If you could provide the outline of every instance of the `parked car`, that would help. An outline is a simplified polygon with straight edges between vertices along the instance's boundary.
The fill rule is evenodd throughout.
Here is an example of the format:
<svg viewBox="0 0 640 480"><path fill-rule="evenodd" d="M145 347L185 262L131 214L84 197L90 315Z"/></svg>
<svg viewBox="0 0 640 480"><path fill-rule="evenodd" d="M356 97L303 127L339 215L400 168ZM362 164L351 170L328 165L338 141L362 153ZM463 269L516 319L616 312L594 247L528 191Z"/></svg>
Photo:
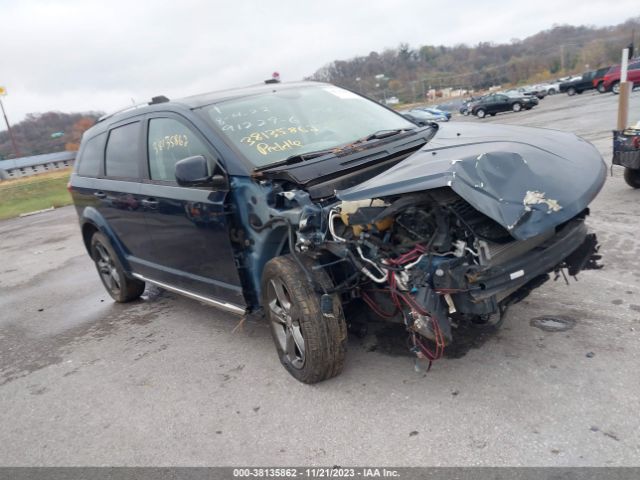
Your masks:
<svg viewBox="0 0 640 480"><path fill-rule="evenodd" d="M301 382L315 383L337 375L344 368L347 340L347 312L369 307L371 315L397 322L406 330L410 348L419 358L438 359L454 337L453 325L461 322L500 323L505 310L549 279L549 273L566 269L571 277L586 268L597 268L596 239L585 226L588 207L606 178L606 166L594 146L570 133L522 127L472 124L416 126L391 109L352 92L324 83L300 82L265 85L193 96L173 101L160 95L146 105L106 116L84 134L69 187L77 211L83 242L108 293L119 303L140 298L147 282L239 315L264 315L272 334L279 359L288 372Z"/></svg>
<svg viewBox="0 0 640 480"><path fill-rule="evenodd" d="M439 106L435 107L416 107L411 110L421 110L432 114L433 115L446 117L446 121L450 120L452 116L451 112L447 110L443 110Z"/></svg>
<svg viewBox="0 0 640 480"><path fill-rule="evenodd" d="M589 71L584 73L580 76L571 80L561 83L559 87L561 93L565 93L565 91L570 97L576 94L580 94L587 90L595 88L593 82L595 75L596 71Z"/></svg>
<svg viewBox="0 0 640 480"><path fill-rule="evenodd" d="M518 112L522 110L528 110L534 107L538 102L537 98L515 95L511 95L504 93L492 93L484 97L472 105L469 112L479 118L483 118L487 115L493 116L498 113L502 112L511 111Z"/></svg>
<svg viewBox="0 0 640 480"><path fill-rule="evenodd" d="M613 131L613 152L612 165L617 165L625 167L624 178L627 184L636 189L640 189L640 122L634 126L621 131Z"/></svg>
<svg viewBox="0 0 640 480"><path fill-rule="evenodd" d="M539 89L532 87L526 86L524 87L520 87L509 89L503 92L512 95L526 96L530 96L535 97L539 99L543 99L548 93L543 89Z"/></svg>
<svg viewBox="0 0 640 480"><path fill-rule="evenodd" d="M557 93L559 93L559 86L561 82L557 81L554 82L542 84L536 86L537 90L540 91L544 92L548 95L553 95Z"/></svg>
<svg viewBox="0 0 640 480"><path fill-rule="evenodd" d="M615 94L619 94L620 74L621 76L620 65L616 65L611 67L606 74L602 83L602 87L605 92L611 91ZM640 83L640 59L635 59L629 62L627 70L627 80L636 84Z"/></svg>
<svg viewBox="0 0 640 480"><path fill-rule="evenodd" d="M432 111L424 109L418 108L412 109L399 111L404 117L417 124L423 126L428 124L431 122L445 122L449 121L449 116L446 115L445 112L436 111Z"/></svg>
<svg viewBox="0 0 640 480"><path fill-rule="evenodd" d="M484 97L481 96L472 96L471 98L465 99L459 109L459 113L463 114L464 115L469 115L471 110L471 107L482 98Z"/></svg>
<svg viewBox="0 0 640 480"><path fill-rule="evenodd" d="M432 108L449 113L455 111L459 111L459 110L463 103L463 101L459 99L453 99L455 100L450 100L444 103L441 103Z"/></svg>
<svg viewBox="0 0 640 480"><path fill-rule="evenodd" d="M593 87L600 93L605 93L604 82L604 77L611 67L607 66L596 70L592 81Z"/></svg>

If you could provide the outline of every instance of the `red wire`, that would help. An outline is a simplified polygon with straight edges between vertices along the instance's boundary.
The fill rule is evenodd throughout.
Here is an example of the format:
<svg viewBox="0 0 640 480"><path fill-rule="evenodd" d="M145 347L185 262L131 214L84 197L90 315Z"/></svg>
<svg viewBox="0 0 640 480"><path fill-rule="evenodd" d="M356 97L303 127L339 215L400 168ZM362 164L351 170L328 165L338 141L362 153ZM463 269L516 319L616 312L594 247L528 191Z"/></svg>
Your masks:
<svg viewBox="0 0 640 480"><path fill-rule="evenodd" d="M394 271L389 271L388 282L390 289L389 291L395 308L393 313L389 314L380 310L368 294L364 291L362 294L364 300L367 304L375 313L384 318L391 318L397 311L402 309L402 301L414 311L421 315L428 316L431 320L435 338L435 352L428 348L418 337L414 331L412 337L413 343L419 348L421 353L430 361L429 369L432 361L441 358L444 352L445 344L444 336L435 317L421 307L411 298L404 294L398 292L396 276ZM418 245L416 247L394 259L388 259L389 264L395 266L402 265L414 261L422 255L426 250L424 246ZM454 291L453 289L443 289L436 291L439 293Z"/></svg>
<svg viewBox="0 0 640 480"><path fill-rule="evenodd" d="M392 318L396 314L397 308L394 306L393 312L389 314L390 313L385 312L378 308L378 307L373 300L367 293L363 291L362 293L362 297L365 302L375 313L381 317L386 318Z"/></svg>

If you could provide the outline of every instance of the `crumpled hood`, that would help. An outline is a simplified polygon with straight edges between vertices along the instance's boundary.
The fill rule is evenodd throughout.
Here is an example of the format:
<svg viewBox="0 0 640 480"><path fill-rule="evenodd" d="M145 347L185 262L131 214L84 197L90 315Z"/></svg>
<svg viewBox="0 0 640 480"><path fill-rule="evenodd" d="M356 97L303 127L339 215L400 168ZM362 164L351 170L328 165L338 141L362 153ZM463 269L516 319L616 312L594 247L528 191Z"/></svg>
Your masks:
<svg viewBox="0 0 640 480"><path fill-rule="evenodd" d="M573 134L554 130L493 124L451 123L441 126L435 137L420 150L385 172L354 187L336 192L338 198L346 201L376 198L449 186L471 205L503 226L517 239L523 240L539 234L572 218L586 208L603 186L606 176L606 167L602 157L593 145Z"/></svg>

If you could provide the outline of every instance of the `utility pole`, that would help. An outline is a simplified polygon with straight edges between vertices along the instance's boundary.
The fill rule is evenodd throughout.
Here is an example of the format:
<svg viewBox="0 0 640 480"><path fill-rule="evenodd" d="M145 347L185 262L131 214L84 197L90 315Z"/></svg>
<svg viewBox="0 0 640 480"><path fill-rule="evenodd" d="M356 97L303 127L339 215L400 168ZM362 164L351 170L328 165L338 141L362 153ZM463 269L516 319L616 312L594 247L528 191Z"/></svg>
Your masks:
<svg viewBox="0 0 640 480"><path fill-rule="evenodd" d="M622 52L619 91L619 99L617 125L617 130L622 131L627 127L628 117L628 113L629 97L632 85L627 79L628 62L630 54L629 49L624 48Z"/></svg>
<svg viewBox="0 0 640 480"><path fill-rule="evenodd" d="M10 124L5 111L4 106L2 102L2 96L6 95L6 90L4 87L0 87L0 108L2 112L7 128L8 132L16 158L20 157L21 155L11 129Z"/></svg>

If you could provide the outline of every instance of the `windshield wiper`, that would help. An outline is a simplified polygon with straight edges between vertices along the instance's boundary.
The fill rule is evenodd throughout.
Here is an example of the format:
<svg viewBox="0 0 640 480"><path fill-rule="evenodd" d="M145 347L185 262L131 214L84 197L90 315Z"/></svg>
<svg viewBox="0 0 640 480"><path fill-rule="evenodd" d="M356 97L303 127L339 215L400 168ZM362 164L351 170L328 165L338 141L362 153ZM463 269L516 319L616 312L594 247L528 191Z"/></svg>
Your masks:
<svg viewBox="0 0 640 480"><path fill-rule="evenodd" d="M413 128L404 128L400 129L387 129L379 130L366 136L356 140L351 143L340 148L343 149L347 149L351 147L356 146L369 141L374 140L378 140L387 138L392 137L405 132L413 132L417 129Z"/></svg>
<svg viewBox="0 0 640 480"><path fill-rule="evenodd" d="M302 162L308 160L333 153L336 149L334 148L322 150L307 152L291 155L283 160L262 166L256 168L253 170L258 171L265 170L280 166L289 165Z"/></svg>
<svg viewBox="0 0 640 480"><path fill-rule="evenodd" d="M373 140L383 139L407 132L414 132L418 129L410 128L403 128L401 129L385 129L377 131L353 142L345 145L339 146L333 148L295 154L280 161L255 168L254 171L259 171L266 170L282 166L295 164L312 159L331 154L343 154L358 146L363 143Z"/></svg>
<svg viewBox="0 0 640 480"><path fill-rule="evenodd" d="M353 143L368 141L376 139L382 139L397 135L404 132L416 130L413 128L404 128L402 129L385 129L377 131Z"/></svg>

